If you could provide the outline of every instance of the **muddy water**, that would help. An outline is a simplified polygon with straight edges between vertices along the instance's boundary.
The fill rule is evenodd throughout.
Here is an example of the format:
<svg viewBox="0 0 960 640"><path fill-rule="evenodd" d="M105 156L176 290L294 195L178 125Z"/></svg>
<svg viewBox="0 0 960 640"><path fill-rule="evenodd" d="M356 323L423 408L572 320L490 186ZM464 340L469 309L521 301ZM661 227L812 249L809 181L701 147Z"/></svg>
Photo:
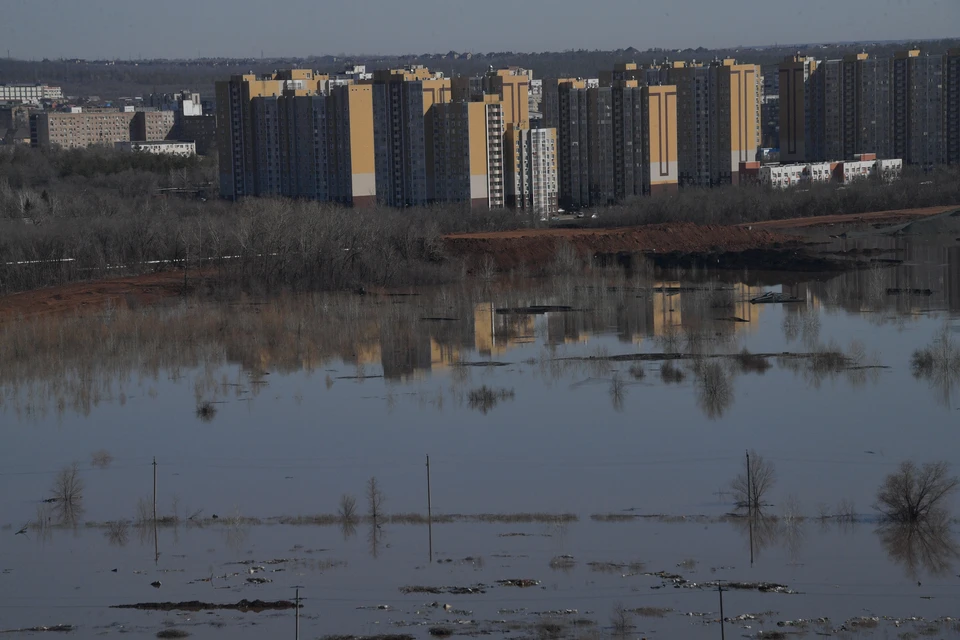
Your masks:
<svg viewBox="0 0 960 640"><path fill-rule="evenodd" d="M627 273L481 284L391 297L336 296L179 302L153 309L111 309L98 318L4 330L0 479L0 629L71 623L82 638L130 631L143 638L172 625L198 637L255 638L294 634L293 612L149 612L109 608L135 602L277 600L303 594L302 635L407 633L423 638L437 624L461 633L580 636L611 635L614 605L643 611L632 615L636 636L710 638L719 635L717 581L777 583L793 593L734 590L723 593L727 633L753 635L788 620L830 618L804 627L809 634L855 628L858 616L919 619L860 621L864 637L908 630L955 638L960 582L955 519L932 540L880 534L871 502L881 479L903 460L960 462L956 422L960 399L955 380L915 378L910 367L912 351L929 345L960 308L956 250L892 239L886 255L905 262L831 277L796 274ZM736 518L729 487L749 448L774 465L777 477L763 519ZM366 513L365 483L375 475L385 496L380 527L362 519L353 530L333 522L292 524L297 518L336 513L341 494L355 495L361 517ZM46 499L59 469L75 460L84 484L82 513L68 523ZM176 515L180 523L137 527L139 500L152 518L155 457L159 517ZM431 534L421 520L396 514L427 514L426 455L430 456L432 513L463 516L434 524ZM783 291L801 302L755 306L748 300L767 291ZM844 352L842 366L822 366L804 353ZM728 357L744 350L769 356L747 367ZM408 585L441 588L441 593L403 593ZM538 581L528 588L497 584L514 578ZM477 587L483 593L450 594L443 587ZM888 294L891 289L931 289L931 294ZM90 456L101 449L111 454L108 465Z"/></svg>

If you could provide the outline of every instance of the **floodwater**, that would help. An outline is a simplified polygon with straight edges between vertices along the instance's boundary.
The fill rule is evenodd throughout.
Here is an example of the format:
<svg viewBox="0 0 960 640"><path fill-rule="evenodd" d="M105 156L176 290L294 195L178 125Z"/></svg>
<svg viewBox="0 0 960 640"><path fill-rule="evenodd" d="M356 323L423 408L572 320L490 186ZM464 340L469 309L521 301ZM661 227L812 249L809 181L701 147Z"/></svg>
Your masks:
<svg viewBox="0 0 960 640"><path fill-rule="evenodd" d="M718 582L775 583L784 588L724 590L725 633L753 638L764 630L881 638L905 632L959 638L960 588L956 518L934 531L883 531L871 506L879 484L903 461L947 461L960 471L959 390L953 375L916 376L910 355L954 331L960 296L957 247L889 239L886 257L904 261L838 275L625 271L414 291L396 296L313 295L173 302L154 308L109 308L97 317L39 320L0 329L0 631L69 623L81 638L129 633L145 638L172 627L202 638L292 637L294 612L157 612L110 608L122 604L197 600L218 604L302 597L301 636L396 634L429 637L429 629L526 637L602 637L616 634L614 607L631 608L629 637L715 638L720 634ZM737 518L729 482L742 470L748 449L775 467L776 479L762 516ZM85 487L71 514L46 503L59 470L75 461ZM383 514L376 524L366 518L368 479L379 481ZM358 522L344 527L335 516L343 493L356 497ZM800 299L788 304L751 304L748 300L770 290ZM426 523L428 454L433 527ZM154 472L156 483L158 527L152 525ZM950 516L960 515L960 499L950 497ZM519 579L537 581L529 587L497 583ZM744 349L764 357L732 359ZM440 589L440 593L402 590L414 586ZM480 591L453 594L450 587L473 587Z"/></svg>

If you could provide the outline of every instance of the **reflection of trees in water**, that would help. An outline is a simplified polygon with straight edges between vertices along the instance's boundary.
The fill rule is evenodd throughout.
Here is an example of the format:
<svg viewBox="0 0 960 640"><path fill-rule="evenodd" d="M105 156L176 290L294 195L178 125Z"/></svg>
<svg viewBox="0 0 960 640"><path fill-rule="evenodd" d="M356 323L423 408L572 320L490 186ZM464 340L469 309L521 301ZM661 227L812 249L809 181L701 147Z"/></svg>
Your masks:
<svg viewBox="0 0 960 640"><path fill-rule="evenodd" d="M960 548L953 536L949 517L943 512L938 512L923 521L911 523L886 523L877 528L876 532L891 561L902 566L909 577L915 580L923 571L932 576L943 576L951 573L954 563L960 559Z"/></svg>
<svg viewBox="0 0 960 640"><path fill-rule="evenodd" d="M913 376L918 380L926 381L935 392L938 402L947 407L951 407L951 399L954 388L960 380L960 348L953 339L951 327L945 323L935 334L931 343L927 346L917 350L912 354L911 365Z"/></svg>
<svg viewBox="0 0 960 640"><path fill-rule="evenodd" d="M369 529L368 528L367 540L371 557L375 559L379 557L380 550L383 545L383 540L385 533L383 528L375 519L371 519Z"/></svg>
<svg viewBox="0 0 960 640"><path fill-rule="evenodd" d="M734 527L744 538L750 552L751 560L756 560L768 549L779 541L781 532L779 519L775 515L769 514L762 510L754 510L752 515L731 518L730 521Z"/></svg>
<svg viewBox="0 0 960 640"><path fill-rule="evenodd" d="M710 420L720 418L732 403L734 398L732 376L721 362L715 360L710 362L698 361L695 365L697 398L699 407Z"/></svg>

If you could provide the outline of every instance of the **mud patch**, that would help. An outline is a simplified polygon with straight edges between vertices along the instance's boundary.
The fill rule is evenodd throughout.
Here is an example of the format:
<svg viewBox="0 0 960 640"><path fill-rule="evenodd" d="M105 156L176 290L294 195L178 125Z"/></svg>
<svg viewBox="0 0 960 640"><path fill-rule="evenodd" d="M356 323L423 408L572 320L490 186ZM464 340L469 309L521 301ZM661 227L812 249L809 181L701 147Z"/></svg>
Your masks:
<svg viewBox="0 0 960 640"><path fill-rule="evenodd" d="M212 603L197 601L144 603L113 605L109 608L142 610L149 611L187 611L228 610L257 613L264 611L286 610L298 608L295 602L282 600L276 601L248 600L244 599L236 603Z"/></svg>

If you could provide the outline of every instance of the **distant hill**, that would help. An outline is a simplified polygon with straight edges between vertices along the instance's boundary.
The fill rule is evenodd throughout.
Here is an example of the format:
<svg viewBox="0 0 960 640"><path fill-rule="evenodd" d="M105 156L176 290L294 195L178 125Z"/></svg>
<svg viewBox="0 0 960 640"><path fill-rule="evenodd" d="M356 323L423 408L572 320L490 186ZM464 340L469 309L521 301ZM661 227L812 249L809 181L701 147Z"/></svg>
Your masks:
<svg viewBox="0 0 960 640"><path fill-rule="evenodd" d="M44 82L61 85L67 95L95 95L108 99L187 89L198 90L206 97L212 97L216 80L227 78L230 74L267 72L282 68L309 67L325 72L337 72L349 64L365 64L371 69L411 64L421 64L450 75L479 73L491 67L518 66L534 70L536 77L595 77L601 69L609 69L617 62L634 62L648 64L665 60L706 60L733 57L745 62L760 64L770 71L786 56L797 53L828 59L865 51L875 56L886 57L903 48L917 46L931 54L941 54L949 48L960 47L960 38L951 40L748 46L714 49L666 49L572 50L556 52L529 53L508 51L483 53L451 52L444 54L412 54L381 56L347 56L325 55L300 58L197 59L191 60L54 60L32 61L0 59L0 82Z"/></svg>

